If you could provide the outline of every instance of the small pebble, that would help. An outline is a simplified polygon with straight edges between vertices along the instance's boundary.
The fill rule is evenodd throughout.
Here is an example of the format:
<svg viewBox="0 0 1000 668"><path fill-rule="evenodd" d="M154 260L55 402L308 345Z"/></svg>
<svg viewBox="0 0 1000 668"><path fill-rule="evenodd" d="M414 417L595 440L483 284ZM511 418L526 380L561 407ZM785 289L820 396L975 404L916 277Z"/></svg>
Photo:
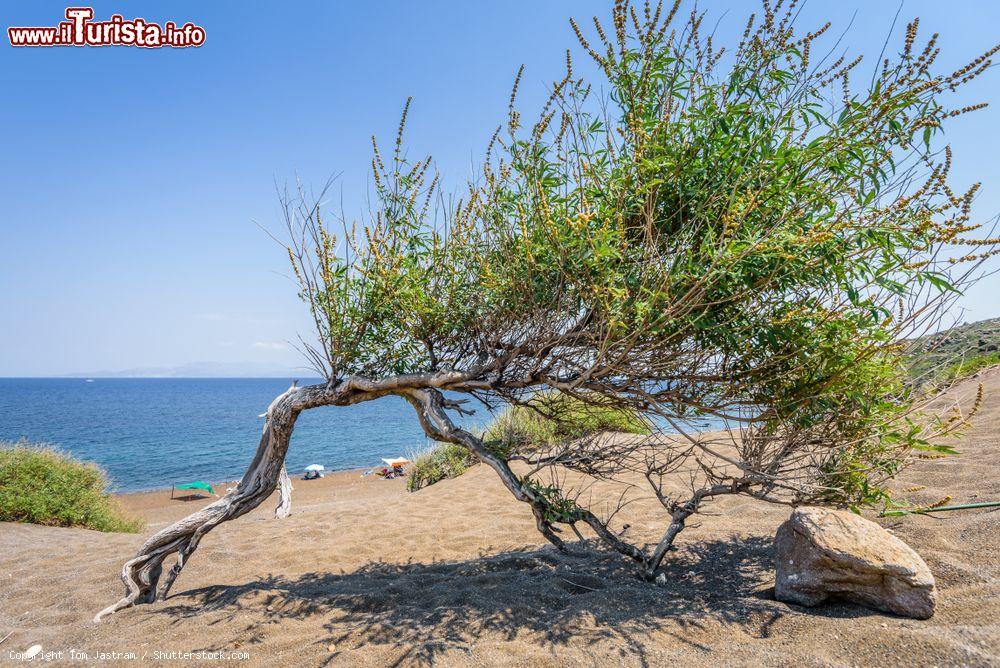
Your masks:
<svg viewBox="0 0 1000 668"><path fill-rule="evenodd" d="M334 652L338 649L337 648L336 644L330 644L327 648L330 653Z"/></svg>

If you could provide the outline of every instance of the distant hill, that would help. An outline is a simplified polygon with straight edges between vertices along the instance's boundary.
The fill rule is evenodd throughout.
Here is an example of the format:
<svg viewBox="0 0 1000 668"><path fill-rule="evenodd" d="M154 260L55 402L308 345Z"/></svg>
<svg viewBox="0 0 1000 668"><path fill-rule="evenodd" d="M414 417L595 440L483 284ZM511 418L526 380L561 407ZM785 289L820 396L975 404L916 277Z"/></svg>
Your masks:
<svg viewBox="0 0 1000 668"><path fill-rule="evenodd" d="M914 363L911 369L911 377L921 380L922 384L946 381L968 375L988 366L1000 363L1000 318L994 318L973 323L963 324L948 330L925 336L914 340L915 346L912 353Z"/></svg>

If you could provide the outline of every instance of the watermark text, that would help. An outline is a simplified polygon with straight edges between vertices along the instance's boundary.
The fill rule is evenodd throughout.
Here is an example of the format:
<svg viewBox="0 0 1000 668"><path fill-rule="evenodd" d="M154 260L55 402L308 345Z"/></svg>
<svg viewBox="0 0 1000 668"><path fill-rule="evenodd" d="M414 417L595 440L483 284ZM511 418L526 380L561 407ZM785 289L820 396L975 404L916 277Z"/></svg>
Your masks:
<svg viewBox="0 0 1000 668"><path fill-rule="evenodd" d="M13 26L7 29L10 44L15 47L93 46L132 46L146 48L170 47L175 48L198 47L205 43L206 29L190 22L179 25L173 21L168 21L162 25L141 18L125 19L122 15L114 14L106 21L94 21L94 10L90 7L70 7L65 10L65 21L60 21L57 26L41 27Z"/></svg>

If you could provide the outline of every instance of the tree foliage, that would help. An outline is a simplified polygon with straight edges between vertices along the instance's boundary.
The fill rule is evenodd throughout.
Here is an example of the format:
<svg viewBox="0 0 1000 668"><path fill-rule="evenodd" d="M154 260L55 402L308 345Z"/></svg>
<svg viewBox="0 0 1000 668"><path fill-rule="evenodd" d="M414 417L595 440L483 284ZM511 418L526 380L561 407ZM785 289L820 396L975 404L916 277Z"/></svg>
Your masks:
<svg viewBox="0 0 1000 668"><path fill-rule="evenodd" d="M573 21L577 39L600 73L605 96L594 95L595 83L575 74L568 51L565 73L534 123L526 124L516 106L519 72L505 123L492 138L480 172L454 206L444 206L430 158L410 161L402 145L406 110L388 160L373 139L376 207L363 224L341 222L339 238L321 218L319 206L289 206L290 257L318 326L320 345L309 352L329 379L449 373L457 380L434 387L467 393L488 404L525 404L541 390L619 406L689 437L681 442L646 438L626 455L611 447L603 453L566 444L537 463L601 476L632 469L653 480L693 459L704 472L703 491L748 493L779 502L885 503L884 483L919 449L949 450L936 439L960 426L966 416L921 414L903 370L904 339L934 326L949 301L973 277L973 269L993 252L996 240L977 237L969 215L978 184L959 192L950 187L951 151L936 140L951 119L985 105L949 108L947 95L988 69L997 46L953 72L937 72L937 35L918 46L918 20L908 25L900 53L879 63L859 86L862 59L823 45L830 24L804 34L795 29L796 3L752 15L735 49L718 49L697 11L675 28L679 6L615 4L608 26L594 18L591 38ZM707 446L688 425L707 416L724 420L739 433L727 456ZM672 513L691 501L660 497Z"/></svg>

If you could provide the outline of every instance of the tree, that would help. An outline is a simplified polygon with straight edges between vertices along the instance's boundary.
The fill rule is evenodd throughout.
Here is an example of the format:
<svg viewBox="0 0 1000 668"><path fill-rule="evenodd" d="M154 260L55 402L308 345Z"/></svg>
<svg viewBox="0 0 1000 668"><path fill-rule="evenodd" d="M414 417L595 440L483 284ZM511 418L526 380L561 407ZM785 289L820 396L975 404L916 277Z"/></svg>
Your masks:
<svg viewBox="0 0 1000 668"><path fill-rule="evenodd" d="M409 402L428 437L464 447L495 471L512 496L530 507L540 533L562 550L561 526L591 532L598 541L634 560L652 577L690 515L719 494L742 494L777 503L829 503L858 507L887 500L884 484L921 450L950 451L939 438L956 430L968 416L928 414L904 375L906 340L934 325L997 245L968 221L977 186L958 194L948 184L952 153L934 140L947 121L984 105L948 109L945 96L989 68L997 46L952 73L935 74L936 36L917 49L917 20L908 25L901 53L876 65L867 85L855 85L861 59L838 53L839 42L817 54L829 26L796 34L794 2L784 9L764 3L731 53L717 48L697 12L674 29L679 4L635 6L619 0L607 27L595 18L593 43L575 22L571 25L609 94L597 97L590 82L574 73L572 56L535 123L525 126L516 107L519 71L505 125L494 133L480 171L457 201L441 197L431 158L411 161L402 148L408 101L392 152L386 160L373 138L374 208L363 222L339 220L333 229L318 200L284 197L289 259L319 337L304 349L326 383L289 389L270 404L256 456L239 486L226 497L151 537L122 570L127 595L99 616L166 594L206 532L253 509L279 488L279 515L288 513L288 486L283 462L297 415L316 406L343 406L396 394ZM649 437L568 439L539 449L475 434L452 421L470 397L488 406L523 405L557 419L567 401L640 415L657 434ZM643 477L670 516L661 540L651 545L632 544L613 523L617 507L582 502L585 480L610 480L629 473ZM694 432L692 426L709 415L734 427L726 442ZM678 496L664 486L665 478L682 470L690 477L690 494ZM177 560L161 581L163 561L175 553Z"/></svg>

